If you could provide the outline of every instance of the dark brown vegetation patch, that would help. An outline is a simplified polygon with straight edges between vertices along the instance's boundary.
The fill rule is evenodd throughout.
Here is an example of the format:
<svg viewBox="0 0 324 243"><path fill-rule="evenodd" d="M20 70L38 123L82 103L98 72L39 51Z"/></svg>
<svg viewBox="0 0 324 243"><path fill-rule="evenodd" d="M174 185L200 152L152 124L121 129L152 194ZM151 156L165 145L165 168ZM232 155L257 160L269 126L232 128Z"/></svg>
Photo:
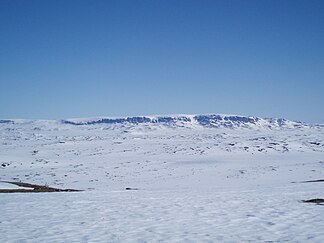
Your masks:
<svg viewBox="0 0 324 243"><path fill-rule="evenodd" d="M320 179L316 180L311 180L296 182L290 182L293 183L313 183L324 182L324 179Z"/></svg>
<svg viewBox="0 0 324 243"><path fill-rule="evenodd" d="M315 199L303 200L303 202L308 203L314 203L324 205L324 199L318 198Z"/></svg>
<svg viewBox="0 0 324 243"><path fill-rule="evenodd" d="M313 180L303 181L303 183L307 183L318 182L324 182L324 179L321 179L317 180Z"/></svg>
<svg viewBox="0 0 324 243"><path fill-rule="evenodd" d="M10 189L0 189L0 193L30 193L49 192L78 192L82 190L68 189L60 189L51 187L44 185L39 185L21 182L2 181L0 181L0 182L7 183L19 186L20 187L24 187L24 188ZM33 189L23 189L25 188L32 188Z"/></svg>

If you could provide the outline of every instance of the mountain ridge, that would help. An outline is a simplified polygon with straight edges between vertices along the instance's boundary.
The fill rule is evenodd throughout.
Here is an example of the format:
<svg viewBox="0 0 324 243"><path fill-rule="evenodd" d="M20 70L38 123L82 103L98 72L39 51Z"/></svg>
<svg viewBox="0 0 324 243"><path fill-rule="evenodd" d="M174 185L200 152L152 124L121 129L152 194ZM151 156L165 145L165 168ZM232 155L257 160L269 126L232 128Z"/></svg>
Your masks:
<svg viewBox="0 0 324 243"><path fill-rule="evenodd" d="M217 114L203 114L199 115L165 115L143 116L115 117L116 118L104 117L94 118L72 119L65 119L60 121L64 124L81 126L79 125L90 125L109 124L113 125L120 124L131 124L135 125L142 124L149 124L174 125L196 125L200 126L213 128L224 127L228 128L243 127L253 127L251 126L274 128L274 127L281 128L293 128L308 127L313 126L303 122L297 121L292 121L282 118L263 118L252 116L231 115Z"/></svg>
<svg viewBox="0 0 324 243"><path fill-rule="evenodd" d="M171 126L173 127L196 126L212 128L235 128L239 127L246 128L262 128L260 127L269 128L293 128L316 127L324 127L324 124L309 124L305 122L289 120L282 118L263 118L255 116L234 115L222 114L174 114L170 115L151 115L135 116L113 117L105 117L73 118L55 120L39 119L0 119L0 125L36 123L41 123L46 122L77 126L100 125L150 125L148 124L156 125Z"/></svg>

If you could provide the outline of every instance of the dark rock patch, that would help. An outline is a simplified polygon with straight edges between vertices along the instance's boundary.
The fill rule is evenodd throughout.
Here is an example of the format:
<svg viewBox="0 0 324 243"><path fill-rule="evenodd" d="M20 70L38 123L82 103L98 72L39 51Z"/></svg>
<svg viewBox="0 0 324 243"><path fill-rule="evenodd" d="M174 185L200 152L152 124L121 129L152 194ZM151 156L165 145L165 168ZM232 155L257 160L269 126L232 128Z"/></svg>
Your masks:
<svg viewBox="0 0 324 243"><path fill-rule="evenodd" d="M318 198L315 199L303 200L303 202L308 203L312 203L324 205L324 199Z"/></svg>
<svg viewBox="0 0 324 243"><path fill-rule="evenodd" d="M0 193L31 193L50 192L78 192L82 190L68 189L61 189L50 187L46 185L39 185L21 182L2 181L0 181L0 182L7 183L15 185L22 187L29 188L33 188L32 190L28 189L21 188L13 189L0 189Z"/></svg>
<svg viewBox="0 0 324 243"><path fill-rule="evenodd" d="M125 188L125 190L140 190L137 188L132 188L129 187Z"/></svg>

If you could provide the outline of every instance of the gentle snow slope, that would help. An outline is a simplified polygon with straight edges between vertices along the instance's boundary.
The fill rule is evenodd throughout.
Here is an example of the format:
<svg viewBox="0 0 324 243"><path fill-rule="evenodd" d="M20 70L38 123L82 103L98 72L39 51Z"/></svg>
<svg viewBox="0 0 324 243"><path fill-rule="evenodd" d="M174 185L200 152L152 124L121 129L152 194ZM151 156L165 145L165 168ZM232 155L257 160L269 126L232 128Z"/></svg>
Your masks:
<svg viewBox="0 0 324 243"><path fill-rule="evenodd" d="M223 115L180 115L176 116L154 116L119 118L73 119L60 121L0 120L0 180L6 181L19 180L26 182L64 188L85 189L82 193L6 194L1 194L0 237L5 241L63 241L88 242L101 241L105 242L146 241L247 241L324 241L324 234L322 228L324 212L323 206L301 203L303 199L323 197L322 183L291 183L309 180L324 179L324 127L285 120ZM138 191L125 191L125 187L138 188Z"/></svg>

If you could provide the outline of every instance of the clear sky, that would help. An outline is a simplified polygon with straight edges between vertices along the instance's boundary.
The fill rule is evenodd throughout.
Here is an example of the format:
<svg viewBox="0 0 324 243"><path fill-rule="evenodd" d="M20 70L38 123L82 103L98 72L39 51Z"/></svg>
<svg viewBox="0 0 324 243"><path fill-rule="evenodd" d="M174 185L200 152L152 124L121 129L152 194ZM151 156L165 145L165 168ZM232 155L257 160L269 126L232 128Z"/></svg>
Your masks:
<svg viewBox="0 0 324 243"><path fill-rule="evenodd" d="M156 114L176 114L217 113L251 115L265 117L281 117L315 123L324 123L324 1L274 0L209 0L118 0L114 1L48 0L0 0L0 118L56 119L74 117L143 115Z"/></svg>

